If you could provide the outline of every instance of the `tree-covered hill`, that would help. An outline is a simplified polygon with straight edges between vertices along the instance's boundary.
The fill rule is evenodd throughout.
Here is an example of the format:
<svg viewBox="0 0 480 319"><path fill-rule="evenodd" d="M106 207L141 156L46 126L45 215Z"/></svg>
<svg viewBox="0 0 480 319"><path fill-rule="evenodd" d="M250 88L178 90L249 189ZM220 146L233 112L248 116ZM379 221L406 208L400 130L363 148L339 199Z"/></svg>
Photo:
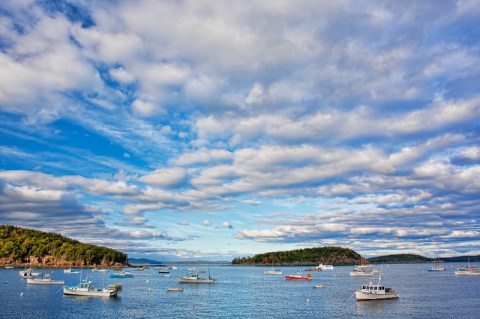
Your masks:
<svg viewBox="0 0 480 319"><path fill-rule="evenodd" d="M84 244L78 241L56 234L7 225L0 225L0 263L5 264L13 264L18 266L31 265L49 266L53 267L57 266L61 267L68 266L90 266L97 265L112 266L117 263L125 264L127 255L110 248L88 244Z"/></svg>
<svg viewBox="0 0 480 319"><path fill-rule="evenodd" d="M419 255L413 254L394 254L390 255L376 257L368 258L369 263L417 263L430 262L431 260L430 258Z"/></svg>
<svg viewBox="0 0 480 319"><path fill-rule="evenodd" d="M235 258L232 262L233 265L275 265L279 266L282 265L287 266L292 265L318 265L319 263L341 265L352 265L358 263L361 257L358 253L350 249L338 247L325 246L325 247L300 249L298 250L286 251L270 252L262 254L258 254L252 257Z"/></svg>

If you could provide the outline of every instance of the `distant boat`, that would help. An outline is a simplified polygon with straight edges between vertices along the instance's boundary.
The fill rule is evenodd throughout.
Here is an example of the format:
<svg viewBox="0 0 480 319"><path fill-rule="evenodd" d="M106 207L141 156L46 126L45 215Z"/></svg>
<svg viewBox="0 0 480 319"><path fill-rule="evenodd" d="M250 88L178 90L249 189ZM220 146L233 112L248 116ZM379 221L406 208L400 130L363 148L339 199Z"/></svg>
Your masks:
<svg viewBox="0 0 480 319"><path fill-rule="evenodd" d="M323 263L320 263L319 266L315 267L318 269L325 270L332 270L334 269L333 265L328 264L324 265Z"/></svg>
<svg viewBox="0 0 480 319"><path fill-rule="evenodd" d="M19 275L21 278L25 278L25 279L38 277L41 274L38 272L32 272L34 271L30 268L26 269L21 271L19 271Z"/></svg>
<svg viewBox="0 0 480 319"><path fill-rule="evenodd" d="M427 271L429 271L433 272L434 271L444 271L445 269L445 267L441 265L440 266L440 261L438 259L434 259L433 262L432 268Z"/></svg>
<svg viewBox="0 0 480 319"><path fill-rule="evenodd" d="M267 275L282 275L283 273L282 271L274 268L273 265L273 261L272 263L272 268L270 270L264 271L264 274Z"/></svg>
<svg viewBox="0 0 480 319"><path fill-rule="evenodd" d="M169 273L169 268L165 267L164 268L160 268L158 272L161 273Z"/></svg>
<svg viewBox="0 0 480 319"><path fill-rule="evenodd" d="M77 274L80 272L76 271L73 271L72 268L68 268L70 269L64 269L64 274Z"/></svg>
<svg viewBox="0 0 480 319"><path fill-rule="evenodd" d="M459 268L455 271L455 275L460 276L480 276L480 273L477 266L472 266L471 267L470 262L468 259L468 264L467 266L463 266Z"/></svg>
<svg viewBox="0 0 480 319"><path fill-rule="evenodd" d="M368 263L364 262L364 260L361 256L359 265L355 266L353 270L350 272L350 276L355 277L365 277L377 275L381 274L378 270L374 270L372 265Z"/></svg>
<svg viewBox="0 0 480 319"><path fill-rule="evenodd" d="M314 288L325 288L328 286L324 285L315 285Z"/></svg>
<svg viewBox="0 0 480 319"><path fill-rule="evenodd" d="M11 265L7 265L6 264L5 269L11 269L15 268L15 267Z"/></svg>
<svg viewBox="0 0 480 319"><path fill-rule="evenodd" d="M180 277L179 280L180 283L214 283L215 281L214 279L210 277L210 275L209 274L208 278L203 278L199 276L199 272L198 270L194 268L194 270L190 270L187 276Z"/></svg>
<svg viewBox="0 0 480 319"><path fill-rule="evenodd" d="M170 292L183 292L183 288L167 288L167 291Z"/></svg>
<svg viewBox="0 0 480 319"><path fill-rule="evenodd" d="M122 270L111 273L110 274L110 278L134 278L134 277L133 273L127 272Z"/></svg>
<svg viewBox="0 0 480 319"><path fill-rule="evenodd" d="M106 268L94 268L93 267L92 272L108 272L108 269Z"/></svg>
<svg viewBox="0 0 480 319"><path fill-rule="evenodd" d="M288 280L312 280L312 274L308 274L305 276L300 272L298 272L294 275L285 275L285 279Z"/></svg>
<svg viewBox="0 0 480 319"><path fill-rule="evenodd" d="M49 274L44 274L42 278L28 278L27 280L27 284L40 285L63 285L65 281L61 280L53 280Z"/></svg>

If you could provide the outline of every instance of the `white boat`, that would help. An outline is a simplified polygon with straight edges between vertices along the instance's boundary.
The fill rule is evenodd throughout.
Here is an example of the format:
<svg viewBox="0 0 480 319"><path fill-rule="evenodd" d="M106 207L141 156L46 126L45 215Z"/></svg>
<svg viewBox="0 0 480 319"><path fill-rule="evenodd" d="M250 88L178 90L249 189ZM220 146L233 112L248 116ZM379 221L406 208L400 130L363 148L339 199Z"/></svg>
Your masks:
<svg viewBox="0 0 480 319"><path fill-rule="evenodd" d="M199 275L199 271L195 269L196 270L191 270L187 275L187 276L180 277L179 280L180 283L214 283L215 280L209 276L207 277L209 278L201 278Z"/></svg>
<svg viewBox="0 0 480 319"><path fill-rule="evenodd" d="M167 291L170 292L183 292L183 288L179 288L173 287L175 288L167 288Z"/></svg>
<svg viewBox="0 0 480 319"><path fill-rule="evenodd" d="M362 285L361 289L355 291L355 296L357 301L367 301L378 300L395 299L399 298L399 293L391 288L387 288L382 285L378 284L374 284L372 282Z"/></svg>
<svg viewBox="0 0 480 319"><path fill-rule="evenodd" d="M374 270L372 265L358 265L350 272L350 276L355 277L365 277L378 275L381 273L377 270Z"/></svg>
<svg viewBox="0 0 480 319"><path fill-rule="evenodd" d="M281 270L277 269L274 268L273 262L272 261L272 266L270 270L268 270L264 271L264 274L267 275L281 275L284 273Z"/></svg>
<svg viewBox="0 0 480 319"><path fill-rule="evenodd" d="M324 265L323 263L320 263L319 266L315 267L318 269L323 270L321 271L326 270L331 270L335 269L333 267L333 265L328 264Z"/></svg>
<svg viewBox="0 0 480 319"><path fill-rule="evenodd" d="M64 295L87 296L109 297L113 297L117 296L119 290L115 289L107 289L103 288L101 289L93 287L93 281L82 281L76 286L64 286L63 291Z"/></svg>
<svg viewBox="0 0 480 319"><path fill-rule="evenodd" d="M80 272L72 270L72 268L68 268L70 269L64 269L64 274L77 274Z"/></svg>
<svg viewBox="0 0 480 319"><path fill-rule="evenodd" d="M9 265L8 265L4 267L6 268L4 269L12 269L16 267Z"/></svg>
<svg viewBox="0 0 480 319"><path fill-rule="evenodd" d="M108 272L108 269L104 268L94 268L93 267L92 272Z"/></svg>
<svg viewBox="0 0 480 319"><path fill-rule="evenodd" d="M284 273L280 270L279 270L272 268L272 269L264 271L264 274L267 275L281 275Z"/></svg>
<svg viewBox="0 0 480 319"><path fill-rule="evenodd" d="M37 272L32 272L34 271L30 268L29 268L21 271L19 271L19 275L21 278L25 278L25 279L38 277L41 274Z"/></svg>
<svg viewBox="0 0 480 319"><path fill-rule="evenodd" d="M444 271L445 269L445 267L441 265L440 266L440 261L438 259L434 259L433 262L432 268L427 271Z"/></svg>
<svg viewBox="0 0 480 319"><path fill-rule="evenodd" d="M460 276L480 276L480 273L477 266L472 266L470 265L470 261L468 261L468 265L457 268L456 272L455 270L455 275Z"/></svg>
<svg viewBox="0 0 480 319"><path fill-rule="evenodd" d="M27 284L40 285L63 285L65 281L61 280L53 280L49 274L44 274L42 278L28 278L27 280Z"/></svg>

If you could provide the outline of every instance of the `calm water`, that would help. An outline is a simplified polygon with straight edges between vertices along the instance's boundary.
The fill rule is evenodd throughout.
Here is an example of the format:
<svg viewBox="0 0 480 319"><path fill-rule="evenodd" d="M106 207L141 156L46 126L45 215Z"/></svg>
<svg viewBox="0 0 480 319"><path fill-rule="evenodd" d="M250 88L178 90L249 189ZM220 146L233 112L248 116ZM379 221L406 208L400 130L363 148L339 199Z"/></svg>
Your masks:
<svg viewBox="0 0 480 319"><path fill-rule="evenodd" d="M241 267L211 266L211 275L218 280L216 284L178 284L178 277L187 273L188 266L180 266L166 276L153 269L135 272L135 279L111 279L106 276L106 283L121 282L124 286L118 298L104 298L63 296L62 286L31 286L18 276L19 269L0 269L0 318L116 318L303 318L480 318L480 277L456 277L453 272L459 264L444 264L448 270L441 272L428 272L429 264L408 265L383 265L382 283L400 292L400 300L356 302L352 292L369 279L349 277L349 272L353 267L335 267L334 271L313 272L313 280L309 282L285 281L283 276L264 276L264 267ZM51 272L54 279L64 279L67 286L78 283L79 274L65 275L62 270L40 269L39 272ZM86 269L83 274L91 274L98 287L102 286L103 274ZM284 267L284 274L293 274L302 268ZM183 287L185 292L167 292L167 287ZM313 285L327 285L322 289L314 289Z"/></svg>

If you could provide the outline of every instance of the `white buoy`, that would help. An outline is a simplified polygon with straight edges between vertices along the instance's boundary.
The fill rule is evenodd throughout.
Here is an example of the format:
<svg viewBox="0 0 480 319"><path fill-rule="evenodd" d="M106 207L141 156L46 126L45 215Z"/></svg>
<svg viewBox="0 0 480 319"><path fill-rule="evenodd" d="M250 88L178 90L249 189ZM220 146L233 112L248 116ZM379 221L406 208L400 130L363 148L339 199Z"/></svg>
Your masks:
<svg viewBox="0 0 480 319"><path fill-rule="evenodd" d="M22 291L20 294L21 298L22 297L24 293Z"/></svg>

